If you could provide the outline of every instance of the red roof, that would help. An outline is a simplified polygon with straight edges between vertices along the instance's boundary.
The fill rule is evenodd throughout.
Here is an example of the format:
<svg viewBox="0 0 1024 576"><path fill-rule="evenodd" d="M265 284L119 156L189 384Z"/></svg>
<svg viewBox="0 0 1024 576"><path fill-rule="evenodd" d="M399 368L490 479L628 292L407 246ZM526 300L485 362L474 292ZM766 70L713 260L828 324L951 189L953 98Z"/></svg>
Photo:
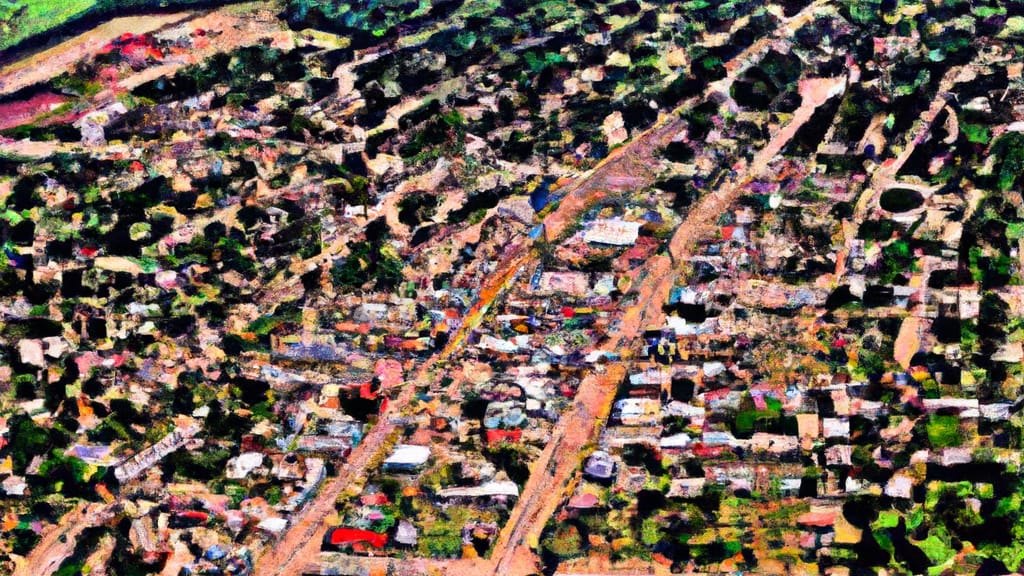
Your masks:
<svg viewBox="0 0 1024 576"><path fill-rule="evenodd" d="M572 498L568 505L570 508L581 509L590 509L598 506L600 502L598 497L591 493L583 493Z"/></svg>
<svg viewBox="0 0 1024 576"><path fill-rule="evenodd" d="M699 458L714 458L720 456L725 450L725 446L710 446L701 442L690 444L692 453Z"/></svg>
<svg viewBox="0 0 1024 576"><path fill-rule="evenodd" d="M378 393L372 390L372 382L363 382L359 387L359 395L361 399L373 400L377 398Z"/></svg>
<svg viewBox="0 0 1024 576"><path fill-rule="evenodd" d="M388 498L385 494L381 493L376 493L372 494L365 494L361 496L361 503L364 505L384 505L389 504Z"/></svg>
<svg viewBox="0 0 1024 576"><path fill-rule="evenodd" d="M377 533L372 531L348 528L337 528L331 532L330 539L330 543L334 545L363 543L367 543L378 548L384 547L387 542L387 535Z"/></svg>
<svg viewBox="0 0 1024 576"><path fill-rule="evenodd" d="M834 525L836 514L834 511L825 511L815 512L813 511L805 513L798 517L797 522L798 524L818 527L826 527Z"/></svg>
<svg viewBox="0 0 1024 576"><path fill-rule="evenodd" d="M178 517L206 522L209 518L208 514L204 512L192 510L186 510L178 513Z"/></svg>
<svg viewBox="0 0 1024 576"><path fill-rule="evenodd" d="M522 430L517 428L518 429L506 430L486 430L486 437L488 445L502 442L519 442L521 439Z"/></svg>

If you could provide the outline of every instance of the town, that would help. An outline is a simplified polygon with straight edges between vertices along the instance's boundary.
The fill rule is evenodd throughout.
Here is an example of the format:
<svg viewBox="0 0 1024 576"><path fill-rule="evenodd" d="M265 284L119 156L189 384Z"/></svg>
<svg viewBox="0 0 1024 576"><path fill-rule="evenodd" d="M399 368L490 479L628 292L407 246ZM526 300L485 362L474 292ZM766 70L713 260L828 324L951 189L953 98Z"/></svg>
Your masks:
<svg viewBox="0 0 1024 576"><path fill-rule="evenodd" d="M504 1L347 1L172 2L107 11L103 3L0 46L0 574L32 575L560 574L1009 574L1023 570L1024 312L1024 3L989 0L868 0ZM22 0L0 0L1 33L28 29L36 8Z"/></svg>

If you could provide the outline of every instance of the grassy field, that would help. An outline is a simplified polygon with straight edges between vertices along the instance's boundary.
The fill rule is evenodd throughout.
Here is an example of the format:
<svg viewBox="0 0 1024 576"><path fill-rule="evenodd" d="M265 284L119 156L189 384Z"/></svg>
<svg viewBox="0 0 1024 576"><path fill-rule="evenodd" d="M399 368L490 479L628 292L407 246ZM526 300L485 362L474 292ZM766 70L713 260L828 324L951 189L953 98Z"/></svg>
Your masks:
<svg viewBox="0 0 1024 576"><path fill-rule="evenodd" d="M28 38L45 32L74 18L85 14L99 4L99 0L0 0L0 50L5 50L18 44Z"/></svg>
<svg viewBox="0 0 1024 576"><path fill-rule="evenodd" d="M81 16L104 14L111 16L119 16L135 14L145 11L147 7L160 8L186 7L198 4L203 5L236 3L240 0L226 0L214 2L207 0L0 0L0 52L16 47L27 39L44 34Z"/></svg>

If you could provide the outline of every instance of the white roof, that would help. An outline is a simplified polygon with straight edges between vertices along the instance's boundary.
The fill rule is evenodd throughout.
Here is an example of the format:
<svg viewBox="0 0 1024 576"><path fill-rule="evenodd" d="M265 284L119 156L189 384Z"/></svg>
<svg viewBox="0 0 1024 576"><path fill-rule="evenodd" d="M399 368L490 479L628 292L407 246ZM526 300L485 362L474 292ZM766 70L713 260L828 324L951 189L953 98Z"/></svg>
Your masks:
<svg viewBox="0 0 1024 576"><path fill-rule="evenodd" d="M926 411L933 412L943 409L956 409L961 411L960 416L967 418L975 418L979 416L979 401L975 398L939 398L935 399L924 399L923 404Z"/></svg>
<svg viewBox="0 0 1024 576"><path fill-rule="evenodd" d="M704 375L707 377L712 378L716 376L727 369L724 363L716 361L711 362L704 362L703 367Z"/></svg>
<svg viewBox="0 0 1024 576"><path fill-rule="evenodd" d="M384 463L392 465L420 465L426 463L430 456L430 451L429 447L424 446L400 444L395 449L392 455L387 458Z"/></svg>
<svg viewBox="0 0 1024 576"><path fill-rule="evenodd" d="M623 415L641 415L647 413L655 413L660 410L660 402L652 399L644 398L624 398L615 402L615 408Z"/></svg>
<svg viewBox="0 0 1024 576"><path fill-rule="evenodd" d="M637 241L639 229L641 226L641 222L629 222L620 220L605 219L592 222L584 233L583 237L586 242L614 245L632 245Z"/></svg>
<svg viewBox="0 0 1024 576"><path fill-rule="evenodd" d="M941 456L941 464L944 466L950 466L958 464L970 464L973 460L972 452L970 448L962 447L951 447L943 449Z"/></svg>
<svg viewBox="0 0 1024 576"><path fill-rule="evenodd" d="M480 348L492 350L503 353L515 353L520 347L515 343L488 335L483 335L477 345Z"/></svg>
<svg viewBox="0 0 1024 576"><path fill-rule="evenodd" d="M1002 420L1008 419L1010 416L1010 410L1013 404L1007 403L996 403L992 404L988 404L980 405L980 412L981 416L989 419Z"/></svg>
<svg viewBox="0 0 1024 576"><path fill-rule="evenodd" d="M850 425L848 420L844 418L822 418L822 425L823 433L826 438L840 437L843 438L849 437L850 433Z"/></svg>
<svg viewBox="0 0 1024 576"><path fill-rule="evenodd" d="M648 369L637 373L631 374L629 378L631 385L650 385L657 384L662 385L671 382L671 375L666 371L655 369Z"/></svg>
<svg viewBox="0 0 1024 576"><path fill-rule="evenodd" d="M264 457L262 453L256 452L244 452L237 457L229 460L226 471L226 477L230 479L239 479L247 477L251 472L263 464Z"/></svg>
<svg viewBox="0 0 1024 576"><path fill-rule="evenodd" d="M675 400L664 406L663 412L670 415L687 416L691 418L700 417L704 417L706 413L705 408Z"/></svg>
<svg viewBox="0 0 1024 576"><path fill-rule="evenodd" d="M781 488L789 490L799 490L801 486L802 481L798 478L783 478L781 481Z"/></svg>
<svg viewBox="0 0 1024 576"><path fill-rule="evenodd" d="M913 479L903 474L897 474L890 479L883 492L888 496L895 498L901 498L908 499L912 497L913 483Z"/></svg>
<svg viewBox="0 0 1024 576"><path fill-rule="evenodd" d="M442 498L467 497L500 496L510 496L519 497L519 491L518 487L513 481L490 481L474 487L459 487L443 489L437 493Z"/></svg>
<svg viewBox="0 0 1024 576"><path fill-rule="evenodd" d="M9 476L0 483L6 494L14 496L24 496L27 485L26 480L20 476Z"/></svg>
<svg viewBox="0 0 1024 576"><path fill-rule="evenodd" d="M692 441L689 435L685 433L681 433L672 436L666 437L660 439L660 446L662 449L671 448L679 448L688 446Z"/></svg>
<svg viewBox="0 0 1024 576"><path fill-rule="evenodd" d="M257 526L257 528L274 534L278 534L284 531L287 526L288 521L284 518L272 517L262 520Z"/></svg>

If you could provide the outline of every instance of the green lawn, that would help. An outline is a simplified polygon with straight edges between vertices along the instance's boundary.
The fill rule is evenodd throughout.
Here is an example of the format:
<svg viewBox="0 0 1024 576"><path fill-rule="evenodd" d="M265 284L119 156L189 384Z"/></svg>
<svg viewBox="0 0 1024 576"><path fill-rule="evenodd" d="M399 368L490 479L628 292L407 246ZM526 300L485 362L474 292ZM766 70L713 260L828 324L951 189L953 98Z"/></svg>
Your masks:
<svg viewBox="0 0 1024 576"><path fill-rule="evenodd" d="M32 36L43 33L72 19L85 13L98 4L100 0L0 0L0 51L9 48Z"/></svg>
<svg viewBox="0 0 1024 576"><path fill-rule="evenodd" d="M15 47L27 39L47 32L77 18L91 13L118 16L141 13L149 6L165 8L172 6L188 7L203 0L0 0L0 51ZM241 0L225 0L216 4L236 3Z"/></svg>

